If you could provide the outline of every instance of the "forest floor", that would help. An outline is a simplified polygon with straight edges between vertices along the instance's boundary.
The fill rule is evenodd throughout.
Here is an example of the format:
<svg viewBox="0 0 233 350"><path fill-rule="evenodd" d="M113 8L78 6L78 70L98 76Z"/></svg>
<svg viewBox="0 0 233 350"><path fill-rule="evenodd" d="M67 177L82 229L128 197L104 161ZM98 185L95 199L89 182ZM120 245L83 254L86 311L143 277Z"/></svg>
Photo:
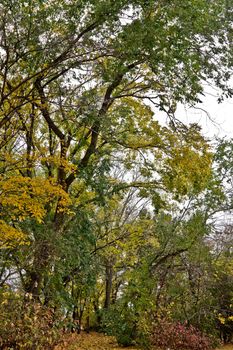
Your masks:
<svg viewBox="0 0 233 350"><path fill-rule="evenodd" d="M93 332L89 334L83 332L81 335L75 334L66 335L61 345L57 346L54 350L118 350L122 349L129 350L141 350L135 347L131 347L123 348L118 346L116 341L114 337L106 336L103 334ZM233 350L233 344L229 344L215 350Z"/></svg>
<svg viewBox="0 0 233 350"><path fill-rule="evenodd" d="M119 347L114 337L106 336L103 334L93 332L89 334L88 334L84 332L79 335L77 334L73 334L65 336L63 341L61 345L55 347L55 350L118 350L123 349L132 350L139 349L135 347L129 347L125 348Z"/></svg>

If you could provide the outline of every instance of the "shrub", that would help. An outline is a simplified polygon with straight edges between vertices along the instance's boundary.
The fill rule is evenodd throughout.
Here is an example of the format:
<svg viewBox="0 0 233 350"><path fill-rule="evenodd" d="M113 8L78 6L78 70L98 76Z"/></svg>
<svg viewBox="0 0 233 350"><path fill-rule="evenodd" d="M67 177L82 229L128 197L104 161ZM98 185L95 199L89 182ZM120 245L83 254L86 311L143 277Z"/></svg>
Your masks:
<svg viewBox="0 0 233 350"><path fill-rule="evenodd" d="M160 348L165 349L169 348L175 350L181 349L184 350L208 350L213 348L213 340L209 336L202 334L199 330L192 326L185 325L178 322L172 322L165 320L163 320L158 323L154 325L151 337L151 341L152 345Z"/></svg>
<svg viewBox="0 0 233 350"><path fill-rule="evenodd" d="M117 308L113 308L103 312L102 316L101 329L103 331L108 335L115 336L117 341L119 345L124 346L129 346L135 343L136 332L135 327L134 317L128 312L120 312Z"/></svg>
<svg viewBox="0 0 233 350"><path fill-rule="evenodd" d="M102 325L101 330L107 334L115 337L119 345L125 347L133 345L138 345L142 348L146 349L150 348L150 336L149 338L151 328L148 325L148 320L145 313L136 313L134 309L130 307L120 307L119 305L115 305L108 310L105 310L102 314Z"/></svg>
<svg viewBox="0 0 233 350"><path fill-rule="evenodd" d="M32 301L22 301L22 296L20 297L11 292L8 292L1 295L2 298L0 306L0 348L3 349L16 349L14 350L23 349L32 350L53 349L58 342L59 338L59 329L54 323L54 314L52 310Z"/></svg>

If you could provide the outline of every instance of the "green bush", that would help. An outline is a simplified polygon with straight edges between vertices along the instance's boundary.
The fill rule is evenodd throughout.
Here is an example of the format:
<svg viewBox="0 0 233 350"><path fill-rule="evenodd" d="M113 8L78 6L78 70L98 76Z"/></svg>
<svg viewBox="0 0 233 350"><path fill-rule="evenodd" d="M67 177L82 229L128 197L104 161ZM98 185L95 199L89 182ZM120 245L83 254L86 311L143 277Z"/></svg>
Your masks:
<svg viewBox="0 0 233 350"><path fill-rule="evenodd" d="M108 310L104 310L101 317L102 321L101 326L101 331L102 331L109 335L115 336L117 341L120 346L140 345L140 347L148 349L150 346L150 331L145 313L138 313L132 308L128 306L116 305Z"/></svg>
<svg viewBox="0 0 233 350"><path fill-rule="evenodd" d="M122 312L116 308L112 308L108 310L104 310L102 314L101 329L103 331L108 335L115 336L119 345L124 346L129 346L135 344L136 340L136 326L135 319L130 312L126 312L122 310Z"/></svg>

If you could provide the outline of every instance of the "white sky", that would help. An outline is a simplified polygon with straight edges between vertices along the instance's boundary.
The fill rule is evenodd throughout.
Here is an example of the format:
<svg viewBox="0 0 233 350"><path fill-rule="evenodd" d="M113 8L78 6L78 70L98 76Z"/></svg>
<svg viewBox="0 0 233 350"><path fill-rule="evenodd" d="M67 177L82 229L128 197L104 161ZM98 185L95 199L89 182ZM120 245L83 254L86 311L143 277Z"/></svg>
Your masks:
<svg viewBox="0 0 233 350"><path fill-rule="evenodd" d="M176 117L182 121L187 124L193 122L197 122L202 128L203 133L206 137L210 138L217 137L222 137L233 138L233 98L229 99L225 99L220 105L217 101L217 97L210 93L203 97L203 103L196 105L197 109L191 108L186 108L180 104L176 113Z"/></svg>

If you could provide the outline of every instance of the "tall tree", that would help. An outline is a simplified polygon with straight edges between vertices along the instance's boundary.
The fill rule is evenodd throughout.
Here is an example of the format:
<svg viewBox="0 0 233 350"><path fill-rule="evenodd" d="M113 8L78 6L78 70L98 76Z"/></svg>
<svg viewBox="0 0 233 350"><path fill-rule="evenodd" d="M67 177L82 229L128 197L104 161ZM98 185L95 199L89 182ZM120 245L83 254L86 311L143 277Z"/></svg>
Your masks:
<svg viewBox="0 0 233 350"><path fill-rule="evenodd" d="M0 203L4 210L1 219L2 233L6 224L13 230L24 230L32 244L33 252L27 271L26 290L38 298L45 284L45 277L48 270L52 271L56 253L55 244L68 230L72 221L72 213L91 202L103 201L104 197L129 186L152 188L156 191L171 191L178 197L189 192L197 193L203 189L208 178L211 159L206 142L195 125L186 128L175 121L174 112L177 102L195 103L203 92L202 82L211 81L221 88L224 95L232 95L228 84L231 66L231 12L224 1L189 0L182 4L177 1L129 1L69 1L51 2L3 0L0 5L2 15L0 26L0 74L1 182L1 195L12 199L8 204L4 198ZM139 164L139 170L144 177L144 183L120 184L108 174L115 163L129 169L134 164ZM167 127L161 127L155 120L154 112L150 106L166 112L172 123Z"/></svg>

